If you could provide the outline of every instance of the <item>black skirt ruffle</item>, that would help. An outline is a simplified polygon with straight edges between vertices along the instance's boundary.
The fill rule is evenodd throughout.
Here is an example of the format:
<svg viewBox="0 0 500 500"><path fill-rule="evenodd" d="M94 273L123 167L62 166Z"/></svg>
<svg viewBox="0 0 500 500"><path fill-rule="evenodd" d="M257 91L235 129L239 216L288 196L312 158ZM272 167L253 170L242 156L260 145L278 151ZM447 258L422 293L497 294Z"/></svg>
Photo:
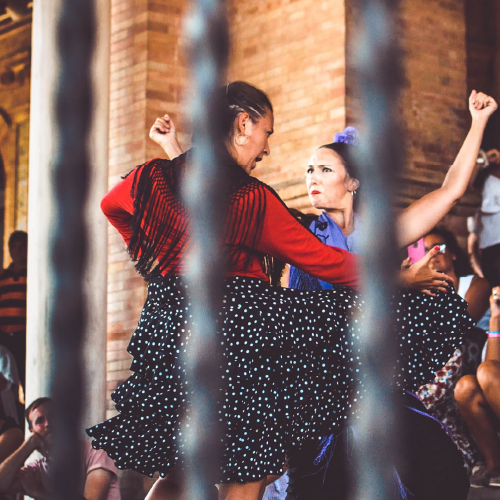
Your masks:
<svg viewBox="0 0 500 500"><path fill-rule="evenodd" d="M267 475L282 473L286 449L296 448L305 440L319 440L326 435L340 432L348 419L355 415L356 401L362 397L363 389L355 380L359 366L359 318L362 301L355 291L339 287L322 291L307 291L272 287L257 279L234 277L226 280L220 327L220 336L222 349L219 411L223 427L225 453L221 464L219 482L253 482ZM158 471L164 477L173 467L182 466L185 445L182 420L189 422L189 394L183 355L189 343L192 324L187 287L181 277L169 276L149 283L148 297L128 350L133 355L132 376L112 394L119 415L88 430L95 448L104 449L120 469L131 469L150 476ZM400 352L394 378L401 387L418 387L421 383L432 379L433 373L447 361L471 323L466 311L466 303L456 294L444 294L434 298L405 291L394 301L398 331L393 333Z"/></svg>

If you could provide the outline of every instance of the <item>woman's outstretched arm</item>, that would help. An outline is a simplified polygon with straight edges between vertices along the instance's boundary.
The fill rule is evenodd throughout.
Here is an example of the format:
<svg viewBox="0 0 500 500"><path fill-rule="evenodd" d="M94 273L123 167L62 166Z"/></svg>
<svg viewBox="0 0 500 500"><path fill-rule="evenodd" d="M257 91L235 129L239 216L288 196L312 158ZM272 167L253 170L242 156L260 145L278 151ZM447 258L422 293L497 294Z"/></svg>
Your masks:
<svg viewBox="0 0 500 500"><path fill-rule="evenodd" d="M471 128L454 163L450 168L441 187L418 200L413 203L400 214L397 219L397 226L398 242L401 247L407 246L427 234L450 210L464 194L475 166L486 125L491 115L497 108L497 104L493 98L484 94L473 91L469 99L469 107L472 117L472 123Z"/></svg>

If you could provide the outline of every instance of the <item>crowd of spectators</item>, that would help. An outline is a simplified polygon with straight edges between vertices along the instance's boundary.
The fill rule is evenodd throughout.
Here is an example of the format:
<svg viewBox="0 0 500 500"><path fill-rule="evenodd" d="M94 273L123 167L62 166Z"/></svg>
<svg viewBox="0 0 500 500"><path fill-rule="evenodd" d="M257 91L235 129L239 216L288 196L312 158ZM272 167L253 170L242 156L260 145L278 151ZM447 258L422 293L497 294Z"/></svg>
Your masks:
<svg viewBox="0 0 500 500"><path fill-rule="evenodd" d="M10 500L27 495L35 500L48 500L51 496L49 474L52 437L51 408L52 404L49 398L40 398L33 401L24 411L24 399L26 364L26 303L27 281L27 233L23 231L15 231L10 235L8 246L11 259L11 264L0 272L0 500ZM82 440L81 449L83 468L81 472L80 490L82 500L121 500L118 485L118 473L114 463L105 452L93 450L88 440ZM25 439L24 432L24 417L29 431ZM33 461L28 460L35 451L39 457Z"/></svg>

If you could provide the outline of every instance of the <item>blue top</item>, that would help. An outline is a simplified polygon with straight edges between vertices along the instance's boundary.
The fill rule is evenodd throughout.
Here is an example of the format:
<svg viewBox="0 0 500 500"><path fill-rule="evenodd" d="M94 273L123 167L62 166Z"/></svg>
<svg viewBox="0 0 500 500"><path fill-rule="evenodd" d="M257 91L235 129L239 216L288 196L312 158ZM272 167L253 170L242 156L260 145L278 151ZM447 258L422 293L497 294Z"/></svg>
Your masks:
<svg viewBox="0 0 500 500"><path fill-rule="evenodd" d="M324 243L330 246L335 247L357 254L359 253L360 218L358 214L354 214L354 231L350 235L346 237L336 222L323 211L320 216L310 224L309 229ZM293 266L290 266L289 287L308 290L316 290L333 288L331 284L313 277Z"/></svg>

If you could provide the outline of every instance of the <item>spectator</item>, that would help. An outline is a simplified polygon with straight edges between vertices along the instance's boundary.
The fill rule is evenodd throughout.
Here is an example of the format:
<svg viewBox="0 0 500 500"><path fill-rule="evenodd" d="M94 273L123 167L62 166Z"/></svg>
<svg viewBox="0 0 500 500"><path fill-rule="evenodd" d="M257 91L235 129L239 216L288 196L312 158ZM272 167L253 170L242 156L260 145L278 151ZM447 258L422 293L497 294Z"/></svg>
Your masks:
<svg viewBox="0 0 500 500"><path fill-rule="evenodd" d="M484 331L477 328L469 330L464 339L464 343L448 361L442 369L438 370L433 381L420 387L417 392L418 396L432 415L451 429L455 443L462 453L469 470L479 461L480 455L465 423L461 417L454 394L455 386L461 377L475 373L481 361L480 356L486 337ZM447 245L442 253L435 255L431 261L431 266L434 270L443 272L447 275L452 277L459 295L468 302L468 312L476 323L480 320L488 308L490 291L487 280L474 276L464 253L460 248L453 234L445 229L434 229L424 239L426 249L439 245Z"/></svg>
<svg viewBox="0 0 500 500"><path fill-rule="evenodd" d="M435 255L431 260L431 267L435 270L443 273L453 278L455 287L458 293L468 304L468 312L476 324L481 319L488 309L489 303L490 288L486 279L474 275L466 257L459 246L455 237L451 232L444 229L435 228L426 235L424 239L425 248L427 252L431 249L438 245L445 245L443 251Z"/></svg>
<svg viewBox="0 0 500 500"><path fill-rule="evenodd" d="M485 459L485 463L476 466L471 477L471 487L500 486L500 446L497 433L500 428L500 303L500 287L495 287L490 299L491 312L490 329L485 360L479 367L476 375L466 375L459 380L455 389L455 395L460 412L473 435Z"/></svg>
<svg viewBox="0 0 500 500"><path fill-rule="evenodd" d="M23 231L14 231L9 238L9 251L12 261L8 268L3 270L0 275L0 343L9 349L13 355L16 362L21 384L25 387L26 328L26 298L27 276L27 233Z"/></svg>
<svg viewBox="0 0 500 500"><path fill-rule="evenodd" d="M50 465L49 456L52 442L51 403L50 398L38 398L26 410L26 418L29 429L32 433L16 451L0 464L0 494L6 495L19 493L30 496L36 500L48 500L50 493L49 469ZM85 454L85 470L82 470L82 500L120 500L117 477L117 470L112 460L101 450L94 450L86 440L82 450ZM24 466L24 462L35 451L39 451L44 457Z"/></svg>

